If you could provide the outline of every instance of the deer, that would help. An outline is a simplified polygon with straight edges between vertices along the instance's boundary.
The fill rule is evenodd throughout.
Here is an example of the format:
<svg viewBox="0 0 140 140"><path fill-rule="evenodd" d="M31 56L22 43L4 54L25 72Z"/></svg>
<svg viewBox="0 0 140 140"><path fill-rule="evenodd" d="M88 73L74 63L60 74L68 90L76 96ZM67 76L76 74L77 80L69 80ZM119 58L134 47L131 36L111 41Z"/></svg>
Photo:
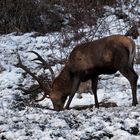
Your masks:
<svg viewBox="0 0 140 140"><path fill-rule="evenodd" d="M68 59L65 63L64 67L60 73L57 77L53 79L53 81L50 87L50 85L45 83L45 84L26 67L22 63L20 56L18 56L19 62L17 66L23 69L28 73L36 80L38 81L40 88L44 91L44 95L43 96L39 101L40 101L46 98L46 96L50 98L52 102L55 111L60 111L64 109L69 109L72 100L81 82L85 82L89 80L91 80L91 88L94 96L95 104L95 108L99 108L99 104L97 94L97 87L99 76L102 74L113 74L117 72L118 70L129 82L131 87L132 93L132 106L136 106L138 104L137 95L137 84L138 76L134 69L134 59L136 51L136 46L133 40L129 37L122 35L110 35L112 36L103 37L103 38L88 42L80 44L77 45L71 52ZM38 61L39 60L43 62L41 63L45 65L45 62L38 53L34 52L38 57Z"/></svg>

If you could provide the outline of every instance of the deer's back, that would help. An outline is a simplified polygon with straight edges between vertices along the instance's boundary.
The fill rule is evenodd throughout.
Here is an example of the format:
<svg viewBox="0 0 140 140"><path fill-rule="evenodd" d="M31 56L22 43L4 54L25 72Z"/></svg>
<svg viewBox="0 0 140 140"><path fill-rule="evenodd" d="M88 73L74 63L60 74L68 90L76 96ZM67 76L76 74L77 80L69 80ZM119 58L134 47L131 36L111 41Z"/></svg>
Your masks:
<svg viewBox="0 0 140 140"><path fill-rule="evenodd" d="M106 37L95 41L82 44L76 46L71 53L69 58L68 63L72 71L80 71L84 70L91 69L95 66L99 66L103 64L103 65L108 64L112 65L112 63L120 63L118 62L111 62L117 59L122 59L123 56L126 59L128 59L129 55L130 51L131 53L134 48L135 50L135 45L133 41L129 38L125 36L119 35L111 35L113 36Z"/></svg>

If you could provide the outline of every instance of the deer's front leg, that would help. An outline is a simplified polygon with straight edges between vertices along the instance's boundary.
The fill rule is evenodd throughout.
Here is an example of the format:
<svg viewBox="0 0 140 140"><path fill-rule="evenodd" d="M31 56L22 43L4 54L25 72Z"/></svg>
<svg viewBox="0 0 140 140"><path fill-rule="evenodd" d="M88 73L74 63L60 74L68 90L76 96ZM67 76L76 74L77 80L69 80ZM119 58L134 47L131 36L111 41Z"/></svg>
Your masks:
<svg viewBox="0 0 140 140"><path fill-rule="evenodd" d="M72 83L71 91L69 97L69 98L66 104L65 109L69 109L69 107L73 98L75 94L75 93L77 90L80 84L80 79L82 79L77 76L75 76L74 78L73 76Z"/></svg>

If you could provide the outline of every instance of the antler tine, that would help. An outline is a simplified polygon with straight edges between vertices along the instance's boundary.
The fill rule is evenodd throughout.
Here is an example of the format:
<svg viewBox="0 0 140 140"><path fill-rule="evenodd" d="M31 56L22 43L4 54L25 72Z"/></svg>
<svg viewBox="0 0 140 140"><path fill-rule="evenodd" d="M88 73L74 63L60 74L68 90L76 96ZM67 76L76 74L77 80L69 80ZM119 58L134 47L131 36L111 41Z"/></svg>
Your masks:
<svg viewBox="0 0 140 140"><path fill-rule="evenodd" d="M46 97L49 98L46 94L43 94L43 97L34 101L38 102L44 100Z"/></svg>
<svg viewBox="0 0 140 140"><path fill-rule="evenodd" d="M40 60L38 61L42 62L42 67L43 65L44 69L49 69L49 70L51 73L52 82L54 80L55 76L54 72L50 65L48 64L47 63L37 52L33 51L28 51L35 54L36 56L37 54L37 58L33 59L33 61L36 60Z"/></svg>
<svg viewBox="0 0 140 140"><path fill-rule="evenodd" d="M37 52L33 51L27 51L33 53L38 56L36 57L38 58L36 58L31 61L37 60L41 61L43 66L46 66L46 62Z"/></svg>
<svg viewBox="0 0 140 140"><path fill-rule="evenodd" d="M24 95L27 95L31 93L27 90L23 88L19 87L16 89L23 91L24 93Z"/></svg>
<svg viewBox="0 0 140 140"><path fill-rule="evenodd" d="M30 91L27 90L23 88L19 87L20 88L16 88L22 90L24 93L24 95L28 95L31 94ZM50 98L48 95L44 94L43 93L43 97L39 99L34 100L37 102L44 100L46 98ZM36 90L36 89L35 88L35 90Z"/></svg>

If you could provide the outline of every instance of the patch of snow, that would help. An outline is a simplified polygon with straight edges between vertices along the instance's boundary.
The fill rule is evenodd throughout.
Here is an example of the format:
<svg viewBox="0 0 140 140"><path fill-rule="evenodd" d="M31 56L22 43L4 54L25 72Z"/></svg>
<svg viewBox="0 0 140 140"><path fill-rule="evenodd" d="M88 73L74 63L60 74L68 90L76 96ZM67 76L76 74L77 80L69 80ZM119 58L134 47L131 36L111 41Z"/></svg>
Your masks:
<svg viewBox="0 0 140 140"><path fill-rule="evenodd" d="M98 95L99 101L111 101L116 103L119 107L114 107L108 108L100 107L98 110L94 107L78 111L74 109L57 112L45 108L52 108L52 102L47 98L38 104L44 108L34 107L29 105L23 108L14 108L14 103L18 104L18 102L15 102L16 95L21 95L21 91L17 90L18 85L22 85L29 86L33 81L29 75L25 80L22 75L24 71L14 66L17 62L17 52L21 55L24 64L33 69L39 74L43 72L43 70L37 70L37 64L30 61L35 58L34 54L27 52L33 50L38 52L45 60L48 60L48 55L55 54L55 57L65 57L65 53L60 56L60 52L58 49L58 44L54 44L53 50L50 50L48 46L52 40L53 43L59 35L58 33L37 37L32 37L33 33L27 33L20 36L16 36L13 34L4 35L0 36L0 55L1 63L5 70L0 73L0 139L19 140L76 140L80 139L85 140L89 139L116 140L140 140L140 105L132 108L132 100L131 89L129 84L127 80L120 74L118 76L112 75L102 75L98 85L98 89L97 93ZM81 93L82 98L78 99L76 94L72 102L71 107L82 105L87 105L94 104L94 96L89 93ZM53 67L54 70L58 71L62 68L58 65ZM135 66L136 71L139 73L140 71L139 66ZM138 98L140 103L140 90L138 87ZM140 85L140 80L138 80L138 85ZM47 69L45 72L48 73ZM111 20L111 18L107 20ZM26 100L22 103L26 102Z"/></svg>

